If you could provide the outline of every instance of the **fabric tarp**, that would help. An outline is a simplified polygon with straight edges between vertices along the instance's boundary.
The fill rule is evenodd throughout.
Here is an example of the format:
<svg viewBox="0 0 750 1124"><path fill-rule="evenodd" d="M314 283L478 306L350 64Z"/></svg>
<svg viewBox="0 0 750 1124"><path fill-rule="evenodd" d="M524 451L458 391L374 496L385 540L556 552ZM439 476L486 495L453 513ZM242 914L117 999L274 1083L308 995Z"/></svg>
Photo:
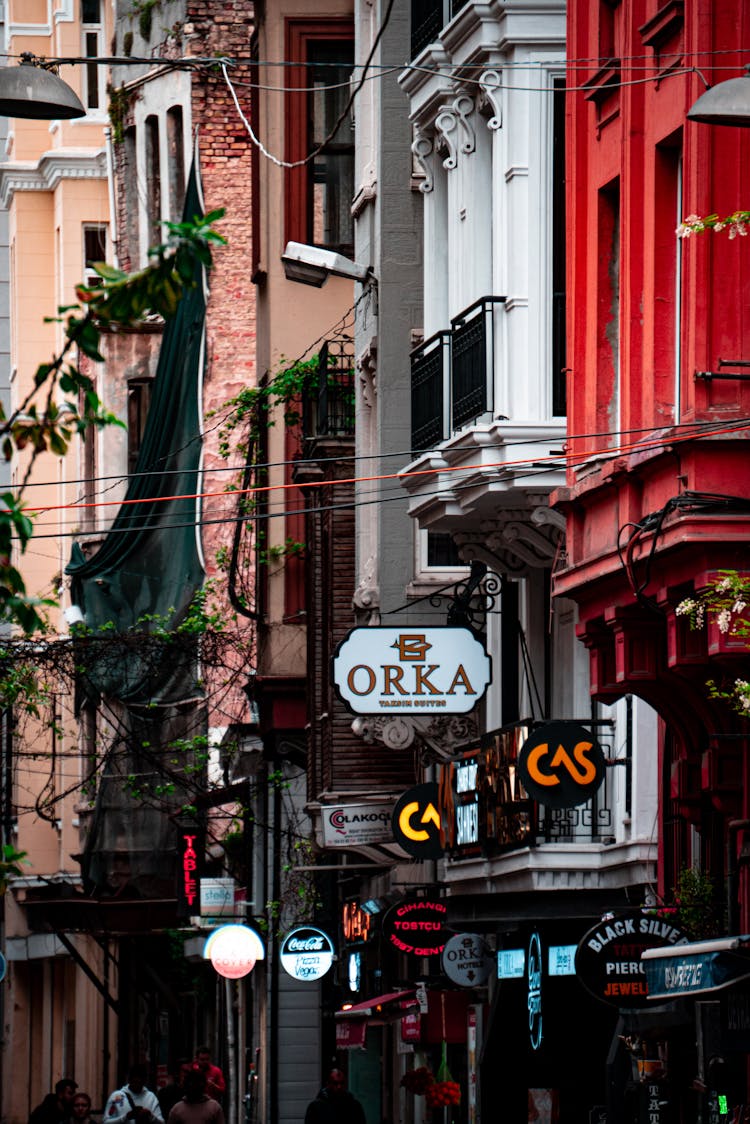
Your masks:
<svg viewBox="0 0 750 1124"><path fill-rule="evenodd" d="M674 948L649 949L641 955L647 978L649 1000L663 1000L684 996L699 995L718 991L750 977L750 937L745 936L685 944Z"/></svg>
<svg viewBox="0 0 750 1124"><path fill-rule="evenodd" d="M98 552L88 559L76 543L66 572L72 576L72 601L82 609L89 631L95 638L103 627L119 635L133 628L147 633L151 628L145 618L154 618L160 626L172 629L182 620L204 577L197 540L198 511L195 496L199 490L201 449L200 394L203 361L205 312L204 272L197 268L194 287L185 291L175 316L165 326L140 453L128 485L125 501ZM141 658L136 646L124 658L117 654L88 662L85 688L89 694L107 694L126 702L141 703L178 701L193 688L186 683L184 667L175 669L171 660ZM195 160L186 191L184 218L189 219L203 212Z"/></svg>

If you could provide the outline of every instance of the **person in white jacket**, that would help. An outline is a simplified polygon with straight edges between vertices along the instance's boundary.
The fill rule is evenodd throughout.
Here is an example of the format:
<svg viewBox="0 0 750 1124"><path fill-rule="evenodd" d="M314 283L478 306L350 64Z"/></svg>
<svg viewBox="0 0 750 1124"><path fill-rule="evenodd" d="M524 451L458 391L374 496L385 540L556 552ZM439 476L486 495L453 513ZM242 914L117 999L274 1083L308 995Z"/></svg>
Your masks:
<svg viewBox="0 0 750 1124"><path fill-rule="evenodd" d="M134 1064L129 1070L127 1083L121 1088L113 1092L108 1099L103 1116L103 1124L117 1124L127 1121L137 1124L163 1124L163 1116L156 1095L145 1087L146 1070L144 1065Z"/></svg>

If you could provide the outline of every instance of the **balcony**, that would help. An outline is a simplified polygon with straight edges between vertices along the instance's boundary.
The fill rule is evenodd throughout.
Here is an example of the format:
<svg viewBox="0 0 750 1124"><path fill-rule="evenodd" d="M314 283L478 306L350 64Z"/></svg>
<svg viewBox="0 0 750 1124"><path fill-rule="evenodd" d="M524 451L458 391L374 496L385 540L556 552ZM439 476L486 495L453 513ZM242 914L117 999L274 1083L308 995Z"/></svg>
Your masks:
<svg viewBox="0 0 750 1124"><path fill-rule="evenodd" d="M411 59L415 58L424 48L437 39L443 27L461 10L466 6L469 0L412 0L411 7Z"/></svg>
<svg viewBox="0 0 750 1124"><path fill-rule="evenodd" d="M324 342L318 357L317 369L312 371L308 378L302 397L302 421L303 435L306 440L329 438L351 437L354 433L355 421L355 396L353 342L349 337Z"/></svg>
<svg viewBox="0 0 750 1124"><path fill-rule="evenodd" d="M492 414L494 407L495 340L494 307L505 302L505 297L483 297L451 321L451 331L438 333L412 352L412 448L415 455L431 448L450 437L453 433L481 417Z"/></svg>

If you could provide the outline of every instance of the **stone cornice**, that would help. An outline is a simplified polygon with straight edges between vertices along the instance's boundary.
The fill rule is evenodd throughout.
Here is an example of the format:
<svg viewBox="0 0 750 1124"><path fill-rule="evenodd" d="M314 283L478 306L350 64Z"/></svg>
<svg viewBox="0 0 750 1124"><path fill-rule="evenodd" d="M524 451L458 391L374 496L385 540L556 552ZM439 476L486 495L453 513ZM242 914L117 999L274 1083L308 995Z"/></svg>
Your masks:
<svg viewBox="0 0 750 1124"><path fill-rule="evenodd" d="M35 162L11 162L0 164L0 207L8 208L16 191L52 191L63 179L107 179L106 149L67 149L59 151L53 150L45 153Z"/></svg>

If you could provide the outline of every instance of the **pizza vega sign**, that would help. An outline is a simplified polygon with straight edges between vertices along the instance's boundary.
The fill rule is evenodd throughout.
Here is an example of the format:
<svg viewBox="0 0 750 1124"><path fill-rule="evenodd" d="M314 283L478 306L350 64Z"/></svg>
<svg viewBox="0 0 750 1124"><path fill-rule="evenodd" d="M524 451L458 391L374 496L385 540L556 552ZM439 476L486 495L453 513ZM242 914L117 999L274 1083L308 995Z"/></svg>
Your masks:
<svg viewBox="0 0 750 1124"><path fill-rule="evenodd" d="M334 681L341 700L354 714L443 713L469 713L482 698L491 680L491 661L482 643L469 629L448 627L408 628L379 627L354 628L338 647L333 659Z"/></svg>

